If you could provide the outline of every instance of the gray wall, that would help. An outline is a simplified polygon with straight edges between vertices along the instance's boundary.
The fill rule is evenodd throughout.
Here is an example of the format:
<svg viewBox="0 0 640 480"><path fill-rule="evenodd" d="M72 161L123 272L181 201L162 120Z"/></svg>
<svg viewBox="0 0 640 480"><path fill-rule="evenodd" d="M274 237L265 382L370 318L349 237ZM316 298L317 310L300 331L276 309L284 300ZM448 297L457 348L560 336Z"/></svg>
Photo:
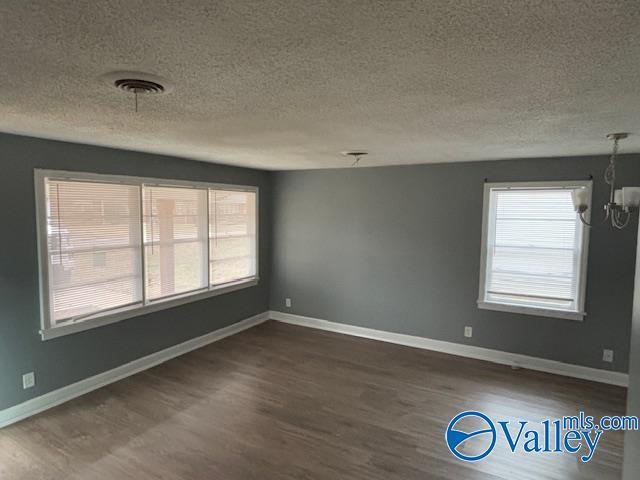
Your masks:
<svg viewBox="0 0 640 480"><path fill-rule="evenodd" d="M273 275L271 281L271 309L365 327L485 347L598 368L627 372L633 287L636 227L614 232L609 225L598 225L592 229L589 260L586 308L588 315L582 322L489 311L477 309L481 232L483 182L553 180L594 178L594 205L598 206L593 217L599 218L607 193L601 177L608 158L602 157L535 159L334 170L280 172L274 175ZM623 185L640 184L640 157L626 156L620 160L618 172ZM616 352L613 364L602 362L602 348L612 348ZM473 339L463 338L464 325L474 326ZM285 308L284 297L292 298L293 308Z"/></svg>
<svg viewBox="0 0 640 480"><path fill-rule="evenodd" d="M631 346L629 372L629 381L627 414L631 415L640 416L640 257L636 257L636 267L632 322L631 335ZM640 431L625 431L624 480L637 480L640 476L640 435ZM638 248L640 251L640 242Z"/></svg>
<svg viewBox="0 0 640 480"><path fill-rule="evenodd" d="M0 410L159 350L228 325L268 309L270 246L270 174L266 172L209 164L162 156L0 134L0 225L2 230L0 244ZM259 249L261 283L254 287L134 318L103 327L43 342L39 336L39 304L33 168L43 168L253 185L260 187L260 242ZM22 391L21 374L35 370L37 387Z"/></svg>
<svg viewBox="0 0 640 480"><path fill-rule="evenodd" d="M271 308L356 325L527 354L594 367L627 371L636 232L634 227L618 233L601 224L592 230L588 277L587 317L584 323L480 310L475 305L477 295L483 182L486 176L491 181L553 180L595 177L595 205L603 203L606 192L600 179L606 158L549 159L270 173L147 154L0 134L0 224L4 230L0 240L0 369L0 410L175 344L206 333ZM255 185L260 186L260 285L45 342L40 341L33 168L45 168ZM640 179L640 157L623 157L618 171L625 184L637 184ZM21 374L36 371L37 387L22 391ZM616 361L611 365L601 362L602 348L614 348ZM474 337L466 340L462 334L464 325L474 326ZM284 297L293 298L293 308L284 308Z"/></svg>

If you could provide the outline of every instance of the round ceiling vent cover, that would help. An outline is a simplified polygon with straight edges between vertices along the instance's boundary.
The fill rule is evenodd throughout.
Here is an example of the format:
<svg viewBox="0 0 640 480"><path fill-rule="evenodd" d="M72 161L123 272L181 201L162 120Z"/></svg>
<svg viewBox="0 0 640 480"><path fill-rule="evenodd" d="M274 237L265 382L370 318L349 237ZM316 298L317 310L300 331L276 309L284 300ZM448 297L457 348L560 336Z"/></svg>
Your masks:
<svg viewBox="0 0 640 480"><path fill-rule="evenodd" d="M127 78L125 79L119 79L114 82L115 87L129 93L148 94L156 94L163 93L164 89L163 85L155 82L143 79L131 79Z"/></svg>
<svg viewBox="0 0 640 480"><path fill-rule="evenodd" d="M119 89L126 93L145 94L162 94L170 92L174 86L167 80L156 75L141 72L129 71L114 71L101 76L101 80L108 85Z"/></svg>

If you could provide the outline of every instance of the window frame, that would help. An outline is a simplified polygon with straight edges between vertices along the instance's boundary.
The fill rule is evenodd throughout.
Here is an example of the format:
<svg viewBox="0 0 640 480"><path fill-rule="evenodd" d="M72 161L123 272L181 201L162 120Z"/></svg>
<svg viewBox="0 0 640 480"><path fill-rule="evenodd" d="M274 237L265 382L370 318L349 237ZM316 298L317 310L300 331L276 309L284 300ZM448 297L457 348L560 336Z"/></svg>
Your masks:
<svg viewBox="0 0 640 480"><path fill-rule="evenodd" d="M259 273L259 187L255 186L171 179L46 169L34 169L34 175L39 283L40 334L43 341L99 327L135 317L247 288L258 285L260 280ZM206 288L149 301L143 294L143 304L118 308L95 314L58 326L52 326L50 315L49 280L46 214L47 210L45 184L45 179L68 181L111 183L139 186L141 220L140 225L141 234L144 235L142 215L143 211L143 186L202 188L207 189L207 209L209 200L209 190L218 190L250 192L255 193L255 275L217 286L209 284ZM141 236L142 286L144 292L146 279L145 274L146 270L144 248L144 236ZM207 251L210 247L208 229L209 216L207 210Z"/></svg>
<svg viewBox="0 0 640 480"><path fill-rule="evenodd" d="M481 248L479 290L477 304L478 308L481 309L571 320L582 321L586 315L585 308L590 228L582 225L581 257L578 263L578 282L576 304L578 308L575 311L488 301L486 297L487 257L487 250L489 227L491 190L496 189L508 190L513 189L564 189L571 190L577 188L585 188L589 191L588 200L588 208L585 214L585 221L590 222L591 205L593 189L593 182L589 180L578 180L576 181L548 181L526 182L497 182L484 184ZM576 222L579 220L576 213Z"/></svg>

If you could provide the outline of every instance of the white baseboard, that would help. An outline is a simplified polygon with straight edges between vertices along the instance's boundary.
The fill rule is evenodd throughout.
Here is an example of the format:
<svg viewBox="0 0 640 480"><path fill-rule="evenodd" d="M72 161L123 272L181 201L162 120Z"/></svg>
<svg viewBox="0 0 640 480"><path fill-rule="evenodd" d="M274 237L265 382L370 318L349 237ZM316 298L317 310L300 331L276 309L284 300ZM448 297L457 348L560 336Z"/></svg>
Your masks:
<svg viewBox="0 0 640 480"><path fill-rule="evenodd" d="M171 359L265 322L269 318L286 323L372 339L418 348L435 351L507 365L620 386L628 386L628 374L592 368L545 359L484 348L361 327L275 311L262 313L207 334L154 353L110 370L61 388L4 410L0 411L0 428L4 427L97 389L165 362Z"/></svg>
<svg viewBox="0 0 640 480"><path fill-rule="evenodd" d="M260 324L269 319L269 312L267 311L225 327L135 360L115 368L45 394L4 410L0 411L0 428L4 427L92 391L167 361L171 359Z"/></svg>
<svg viewBox="0 0 640 480"><path fill-rule="evenodd" d="M535 357L479 347L378 330L276 311L270 311L270 318L281 322L356 336L413 347L502 364L549 373L620 386L628 386L628 375L623 373L581 366Z"/></svg>

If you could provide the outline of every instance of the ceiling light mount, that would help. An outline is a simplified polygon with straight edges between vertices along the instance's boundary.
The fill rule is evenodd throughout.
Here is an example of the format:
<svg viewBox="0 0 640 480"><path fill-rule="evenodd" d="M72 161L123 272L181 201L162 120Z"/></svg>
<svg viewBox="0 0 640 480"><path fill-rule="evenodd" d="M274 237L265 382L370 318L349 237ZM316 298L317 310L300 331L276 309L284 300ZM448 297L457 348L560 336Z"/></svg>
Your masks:
<svg viewBox="0 0 640 480"><path fill-rule="evenodd" d="M610 140L618 140L625 139L627 138L629 134L625 132L622 132L618 133L611 133L606 135L606 138Z"/></svg>
<svg viewBox="0 0 640 480"><path fill-rule="evenodd" d="M349 151L345 151L341 152L342 154L343 155L354 159L352 165L350 166L354 167L358 166L359 163L362 157L368 155L368 152L363 150L347 150Z"/></svg>

